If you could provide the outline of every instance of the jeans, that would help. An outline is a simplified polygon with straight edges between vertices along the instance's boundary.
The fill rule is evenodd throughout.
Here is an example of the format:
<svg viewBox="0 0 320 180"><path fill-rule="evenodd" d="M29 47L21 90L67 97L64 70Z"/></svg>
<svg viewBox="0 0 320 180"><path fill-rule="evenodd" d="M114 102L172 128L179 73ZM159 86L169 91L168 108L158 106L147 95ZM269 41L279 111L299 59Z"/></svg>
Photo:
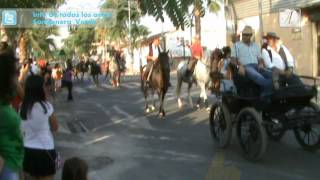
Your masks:
<svg viewBox="0 0 320 180"><path fill-rule="evenodd" d="M246 74L246 75L249 79L253 81L260 86L263 91L261 93L261 97L271 95L273 90L272 71L264 69L260 69L258 68L258 64L249 64L244 66Z"/></svg>
<svg viewBox="0 0 320 180"><path fill-rule="evenodd" d="M301 86L305 85L303 83L297 75L292 74L288 79L285 75L281 75L279 78L279 80L282 86L283 85L288 84L288 86Z"/></svg>
<svg viewBox="0 0 320 180"><path fill-rule="evenodd" d="M4 166L1 172L0 173L0 180L19 180L19 173L12 170Z"/></svg>
<svg viewBox="0 0 320 180"><path fill-rule="evenodd" d="M66 81L66 85L68 90L68 100L71 101L73 100L72 92L73 84L72 82Z"/></svg>

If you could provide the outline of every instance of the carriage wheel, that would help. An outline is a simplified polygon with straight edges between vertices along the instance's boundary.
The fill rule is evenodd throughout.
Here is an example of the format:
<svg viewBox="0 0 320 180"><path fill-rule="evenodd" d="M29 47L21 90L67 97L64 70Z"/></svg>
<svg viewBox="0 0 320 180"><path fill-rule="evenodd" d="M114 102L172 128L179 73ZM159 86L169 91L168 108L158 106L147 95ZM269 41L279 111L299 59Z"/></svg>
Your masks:
<svg viewBox="0 0 320 180"><path fill-rule="evenodd" d="M218 145L219 147L224 148L228 146L229 145L232 134L232 121L230 113L226 105L220 103L218 104L212 105L210 112L209 121L210 119L210 126L211 134L214 140Z"/></svg>
<svg viewBox="0 0 320 180"><path fill-rule="evenodd" d="M262 119L261 114L258 113L255 109L251 108L243 108L245 109L241 110L237 117L237 127L236 127L238 139L242 149L243 149L245 157L249 160L254 161L261 159L266 150L268 141L267 136L265 129L262 124Z"/></svg>
<svg viewBox="0 0 320 180"><path fill-rule="evenodd" d="M304 150L313 152L319 149L320 147L320 124L313 124L306 122L304 122L304 124L293 129L294 130L294 134L297 141L302 147ZM320 112L320 109L318 105L314 103L311 102L309 106L302 109L302 111L309 112Z"/></svg>
<svg viewBox="0 0 320 180"><path fill-rule="evenodd" d="M284 136L286 132L285 130L280 130L279 132L279 129L283 129L283 125L280 121L276 119L272 119L269 117L264 117L263 119L268 121L269 123L265 125L266 132L270 140L276 141L280 141L283 136ZM278 122L273 122L276 121Z"/></svg>

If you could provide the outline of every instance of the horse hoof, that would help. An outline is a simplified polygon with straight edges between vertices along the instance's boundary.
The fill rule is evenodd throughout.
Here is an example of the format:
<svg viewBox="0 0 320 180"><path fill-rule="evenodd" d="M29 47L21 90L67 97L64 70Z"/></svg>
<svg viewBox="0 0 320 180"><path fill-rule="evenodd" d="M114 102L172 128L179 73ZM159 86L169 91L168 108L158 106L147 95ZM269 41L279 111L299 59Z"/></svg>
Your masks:
<svg viewBox="0 0 320 180"><path fill-rule="evenodd" d="M151 111L154 111L155 110L155 106L151 106Z"/></svg>
<svg viewBox="0 0 320 180"><path fill-rule="evenodd" d="M200 104L197 104L196 106L199 110L200 108Z"/></svg>
<svg viewBox="0 0 320 180"><path fill-rule="evenodd" d="M210 112L211 108L212 107L206 107L206 111Z"/></svg>
<svg viewBox="0 0 320 180"><path fill-rule="evenodd" d="M150 109L148 107L145 111L146 113L150 113Z"/></svg>
<svg viewBox="0 0 320 180"><path fill-rule="evenodd" d="M180 101L182 100L178 100L178 106L180 110L183 106L182 102Z"/></svg>
<svg viewBox="0 0 320 180"><path fill-rule="evenodd" d="M159 112L159 117L162 118L164 118L165 114L166 113L161 112L160 114Z"/></svg>

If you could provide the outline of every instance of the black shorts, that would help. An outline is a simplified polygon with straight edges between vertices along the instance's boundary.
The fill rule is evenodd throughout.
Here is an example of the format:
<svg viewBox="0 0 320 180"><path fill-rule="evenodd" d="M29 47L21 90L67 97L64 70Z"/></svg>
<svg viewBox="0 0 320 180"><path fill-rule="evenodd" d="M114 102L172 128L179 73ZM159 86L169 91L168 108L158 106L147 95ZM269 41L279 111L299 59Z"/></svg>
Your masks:
<svg viewBox="0 0 320 180"><path fill-rule="evenodd" d="M25 147L25 153L23 165L24 172L28 173L30 176L37 177L50 176L56 174L55 161L57 155L55 150L44 150L28 148Z"/></svg>

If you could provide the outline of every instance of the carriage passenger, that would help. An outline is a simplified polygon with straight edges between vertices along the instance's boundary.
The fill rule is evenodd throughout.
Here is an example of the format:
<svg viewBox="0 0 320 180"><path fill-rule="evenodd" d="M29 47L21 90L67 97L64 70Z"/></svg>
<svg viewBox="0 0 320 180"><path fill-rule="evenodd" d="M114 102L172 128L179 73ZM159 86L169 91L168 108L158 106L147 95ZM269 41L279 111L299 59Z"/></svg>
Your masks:
<svg viewBox="0 0 320 180"><path fill-rule="evenodd" d="M266 36L264 38L268 39L267 40L267 44L266 48L262 49L262 56L266 67L279 74L279 83L276 83L278 87L280 83L282 86L289 85L302 86L303 84L299 77L293 74L294 70L294 61L293 57L290 52L284 45L279 43L279 38L276 33L272 32L268 32Z"/></svg>
<svg viewBox="0 0 320 180"><path fill-rule="evenodd" d="M261 56L261 52L259 47L256 42L251 42L251 39L253 32L252 28L250 26L246 26L242 32L242 41L235 43L234 47L233 47L231 52L232 62L237 65L238 72L240 75L244 75L261 87L262 90L261 95L263 97L272 94L273 88L272 72L266 69L264 66L263 60Z"/></svg>
<svg viewBox="0 0 320 180"><path fill-rule="evenodd" d="M221 67L221 72L225 78L230 80L231 78L231 73L229 69L229 64L231 60L231 48L228 46L226 46L222 48L223 54L223 60L219 66Z"/></svg>

